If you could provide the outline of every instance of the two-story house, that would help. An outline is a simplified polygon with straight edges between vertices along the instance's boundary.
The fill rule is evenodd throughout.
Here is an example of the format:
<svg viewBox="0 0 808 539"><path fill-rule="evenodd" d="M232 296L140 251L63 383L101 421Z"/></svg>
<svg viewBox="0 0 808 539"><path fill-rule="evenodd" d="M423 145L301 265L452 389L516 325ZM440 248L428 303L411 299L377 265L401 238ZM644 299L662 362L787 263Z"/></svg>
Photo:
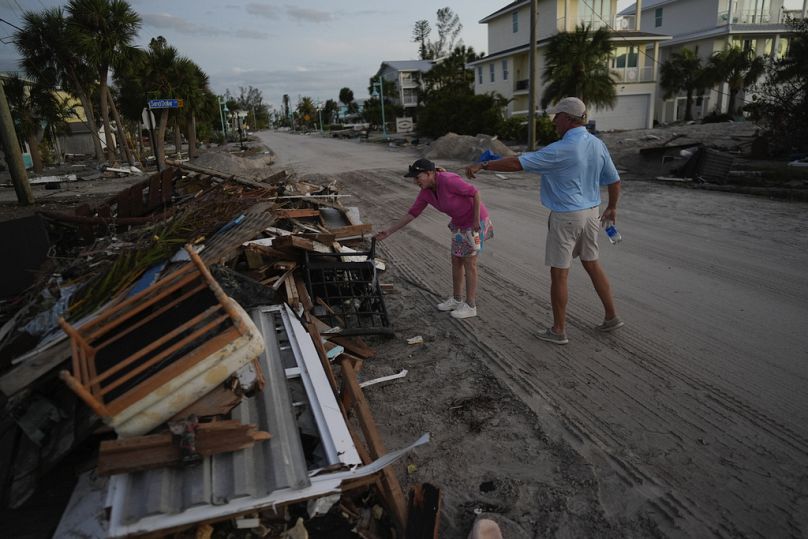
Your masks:
<svg viewBox="0 0 808 539"><path fill-rule="evenodd" d="M672 37L660 33L641 32L637 20L631 17L617 17L617 0L539 0L537 9L536 46L536 103L538 108L546 82L543 78L545 63L544 52L551 38L558 33L572 31L580 24L588 24L593 29L608 27L615 47L610 63L616 83L617 102L613 108L590 108L589 118L596 121L599 130L645 128L652 127L655 113L660 44ZM475 94L495 92L511 100L507 107L507 116L525 116L528 111L529 89L530 0L517 0L482 19L480 24L487 24L489 55L468 64L475 72Z"/></svg>
<svg viewBox="0 0 808 539"><path fill-rule="evenodd" d="M777 58L783 56L788 50L789 28L785 23L787 17L805 18L808 7L808 0L644 0L621 11L620 16L635 17L639 6L641 28L670 35L674 38L662 44L660 61L665 62L671 54L684 48L692 49L706 63L713 54L732 46L754 51L756 55ZM728 90L725 84L707 91L696 99L693 111L694 118L698 119L713 111L727 112ZM656 110L657 120L664 123L684 119L685 95L663 99L664 91L659 87ZM790 7L800 3L801 10ZM739 99L746 97L739 94Z"/></svg>
<svg viewBox="0 0 808 539"><path fill-rule="evenodd" d="M413 115L407 109L414 109L418 103L418 92L422 85L422 75L430 71L435 62L431 60L410 60L406 61L384 61L375 75L375 79L381 76L384 80L396 82L396 94L384 96L392 102L405 108L405 116Z"/></svg>

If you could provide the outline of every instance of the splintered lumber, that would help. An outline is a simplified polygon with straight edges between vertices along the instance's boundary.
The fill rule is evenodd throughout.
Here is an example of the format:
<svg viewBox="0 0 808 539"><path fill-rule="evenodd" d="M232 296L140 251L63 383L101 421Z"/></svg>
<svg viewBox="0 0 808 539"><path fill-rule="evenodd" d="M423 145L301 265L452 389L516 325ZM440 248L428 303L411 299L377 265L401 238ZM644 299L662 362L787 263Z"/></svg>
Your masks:
<svg viewBox="0 0 808 539"><path fill-rule="evenodd" d="M431 538L438 539L439 519L441 504L441 493L440 489L428 483L418 483L411 487L410 492L408 518L405 539L424 539Z"/></svg>
<svg viewBox="0 0 808 539"><path fill-rule="evenodd" d="M195 402L176 414L172 420L177 420L186 418L192 415L199 417L222 416L227 414L242 401L242 397L223 384L220 385Z"/></svg>
<svg viewBox="0 0 808 539"><path fill-rule="evenodd" d="M171 432L159 434L126 438L101 442L98 462L98 475L110 475L178 465L182 462L182 453ZM216 422L199 424L196 433L196 449L198 454L204 457L219 453L236 451L250 447L256 442L269 439L271 436L268 432L258 431L256 425L242 424L234 419Z"/></svg>
<svg viewBox="0 0 808 539"><path fill-rule="evenodd" d="M273 249L286 249L293 248L300 249L312 252L331 253L332 251L329 247L319 242L303 238L299 236L291 235L279 237L274 239L272 245Z"/></svg>
<svg viewBox="0 0 808 539"><path fill-rule="evenodd" d="M191 164L167 159L166 164L186 170L199 173L248 186L263 189L272 189L272 186L267 185L220 171Z"/></svg>

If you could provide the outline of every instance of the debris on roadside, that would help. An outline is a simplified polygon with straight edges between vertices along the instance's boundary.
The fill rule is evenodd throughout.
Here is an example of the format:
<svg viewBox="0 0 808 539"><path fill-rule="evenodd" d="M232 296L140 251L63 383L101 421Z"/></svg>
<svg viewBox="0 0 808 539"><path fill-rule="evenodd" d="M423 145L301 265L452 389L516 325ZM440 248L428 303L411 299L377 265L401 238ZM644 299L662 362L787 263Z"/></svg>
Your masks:
<svg viewBox="0 0 808 539"><path fill-rule="evenodd" d="M17 508L34 494L38 480L79 445L95 443L99 450L96 473L108 479L80 482L58 529L67 534L102 528L110 538L160 534L185 530L245 529L273 538L327 524L377 537L402 537L407 524L407 502L390 464L429 439L427 435L396 451L387 452L361 387L405 376L406 372L360 384L357 374L375 352L359 336L393 333L377 274L384 263L376 259L370 224L363 223L356 208L343 206L335 186L302 182L284 172L267 174L267 168L232 172L222 162L168 162L170 168L137 182L112 197L67 211L46 211L18 226L41 229L41 240L0 303L0 418L5 428L0 437L2 503ZM317 510L306 512L306 501L318 500Z"/></svg>
<svg viewBox="0 0 808 539"><path fill-rule="evenodd" d="M495 137L480 134L475 137L450 133L433 141L426 156L430 160L450 159L468 162L478 161L487 152L503 157L517 155L513 151Z"/></svg>

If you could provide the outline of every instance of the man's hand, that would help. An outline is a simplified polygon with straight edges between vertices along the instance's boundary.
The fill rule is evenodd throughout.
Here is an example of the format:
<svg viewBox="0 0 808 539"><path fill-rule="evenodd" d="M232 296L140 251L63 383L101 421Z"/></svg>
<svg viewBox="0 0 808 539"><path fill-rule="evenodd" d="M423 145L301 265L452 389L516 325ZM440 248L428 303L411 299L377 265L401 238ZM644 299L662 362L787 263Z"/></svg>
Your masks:
<svg viewBox="0 0 808 539"><path fill-rule="evenodd" d="M465 173L468 179L475 179L475 174L481 170L482 170L482 164L477 163L466 166Z"/></svg>
<svg viewBox="0 0 808 539"><path fill-rule="evenodd" d="M616 214L617 212L615 208L608 208L607 208L600 217L601 225L605 227L607 222L616 223Z"/></svg>
<svg viewBox="0 0 808 539"><path fill-rule="evenodd" d="M386 230L382 230L373 236L374 240L381 241L385 239L390 236L390 233Z"/></svg>

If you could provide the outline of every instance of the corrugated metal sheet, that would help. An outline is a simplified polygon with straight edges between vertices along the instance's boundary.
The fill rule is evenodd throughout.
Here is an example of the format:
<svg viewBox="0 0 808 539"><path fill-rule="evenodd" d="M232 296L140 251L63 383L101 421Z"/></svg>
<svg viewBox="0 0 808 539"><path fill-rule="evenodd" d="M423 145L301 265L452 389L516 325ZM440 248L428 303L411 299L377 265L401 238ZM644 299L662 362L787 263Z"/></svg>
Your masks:
<svg viewBox="0 0 808 539"><path fill-rule="evenodd" d="M284 305L257 309L251 314L264 338L266 349L260 358L267 384L263 391L243 401L232 413L233 418L272 433L272 438L247 449L206 458L195 468L177 469L164 468L112 477L109 503L112 507L110 532L113 537L137 531L157 530L213 518L214 513L219 516L238 513L248 508L324 494L337 488L339 483L325 474L314 480L310 479L300 437L297 416L302 406L294 406L290 394L290 384L300 384L300 372L315 378L325 376L310 337L288 307ZM322 396L323 384L305 384L317 393L308 392L305 407L326 408L327 423L319 424L325 431L319 435L332 446L328 463L339 462L351 465L361 463L330 386Z"/></svg>
<svg viewBox="0 0 808 539"><path fill-rule="evenodd" d="M240 250L243 243L259 236L261 231L270 226L276 221L269 209L274 205L269 202L255 204L244 212L244 219L237 225L214 235L205 242L205 249L201 251L200 256L207 264L221 263L221 261L230 259Z"/></svg>

